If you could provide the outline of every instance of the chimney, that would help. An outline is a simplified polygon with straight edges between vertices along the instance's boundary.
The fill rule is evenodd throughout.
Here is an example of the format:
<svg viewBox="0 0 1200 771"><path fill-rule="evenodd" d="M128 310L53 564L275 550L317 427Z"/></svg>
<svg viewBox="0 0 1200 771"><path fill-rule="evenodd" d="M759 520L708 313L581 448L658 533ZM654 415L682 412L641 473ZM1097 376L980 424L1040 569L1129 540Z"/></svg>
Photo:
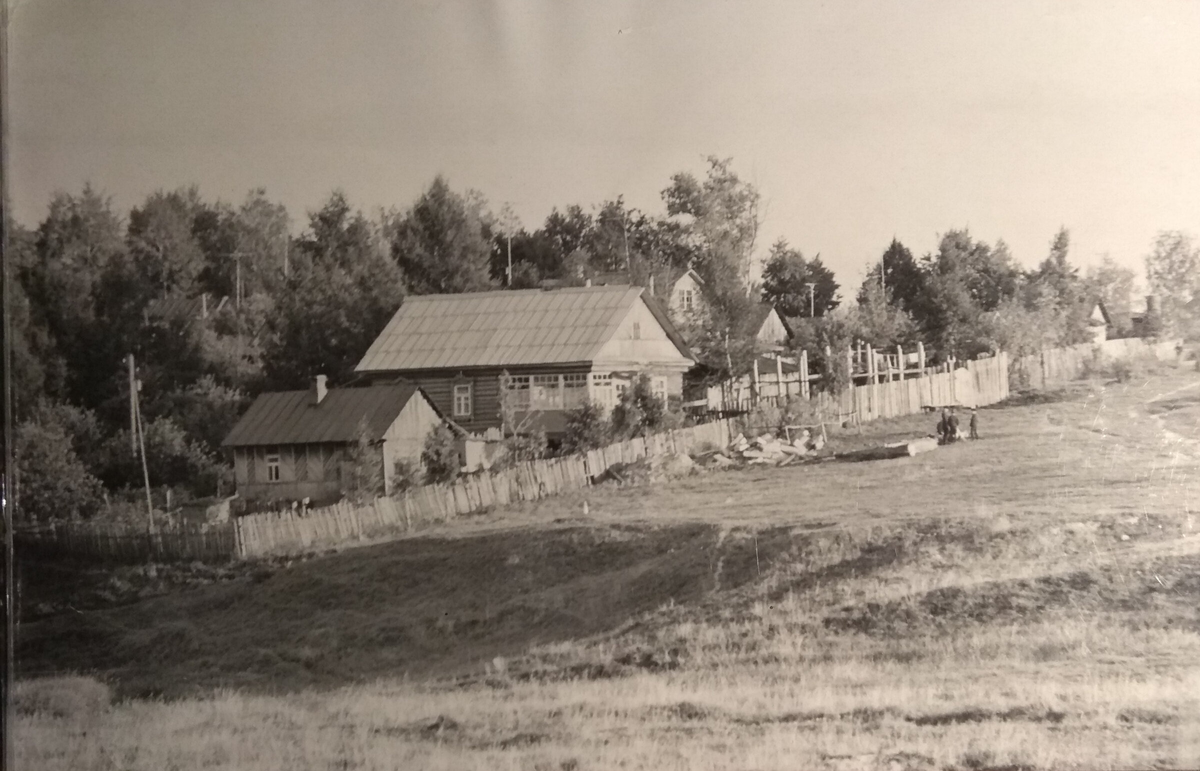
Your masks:
<svg viewBox="0 0 1200 771"><path fill-rule="evenodd" d="M655 277L652 272L649 278L649 294L654 297L655 294Z"/></svg>
<svg viewBox="0 0 1200 771"><path fill-rule="evenodd" d="M316 376L310 394L311 398L310 403L314 406L320 404L326 396L328 390L326 385L327 377L322 374Z"/></svg>
<svg viewBox="0 0 1200 771"><path fill-rule="evenodd" d="M1157 306L1157 299L1155 295L1147 295L1145 299L1146 301L1146 313L1148 316L1156 313L1158 309Z"/></svg>

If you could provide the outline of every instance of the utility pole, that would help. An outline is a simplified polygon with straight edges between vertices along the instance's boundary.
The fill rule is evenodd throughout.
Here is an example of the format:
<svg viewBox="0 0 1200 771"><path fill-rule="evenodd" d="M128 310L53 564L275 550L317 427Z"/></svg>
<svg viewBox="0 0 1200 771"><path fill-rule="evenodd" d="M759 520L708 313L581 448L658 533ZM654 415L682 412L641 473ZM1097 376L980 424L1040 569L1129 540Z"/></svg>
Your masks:
<svg viewBox="0 0 1200 771"><path fill-rule="evenodd" d="M810 297L810 318L815 318L815 285L810 283L808 286Z"/></svg>
<svg viewBox="0 0 1200 771"><path fill-rule="evenodd" d="M144 423L141 416L139 399L140 383L136 376L136 370L134 356L131 352L127 357L127 361L129 373L131 424L131 437L133 441L136 456L139 450L144 480L148 515L148 532L152 534L154 530L154 523L153 508L146 456Z"/></svg>
<svg viewBox="0 0 1200 771"><path fill-rule="evenodd" d="M507 246L507 259L506 282L507 286L511 289L512 279L512 260L511 241L512 237L511 231L506 234Z"/></svg>

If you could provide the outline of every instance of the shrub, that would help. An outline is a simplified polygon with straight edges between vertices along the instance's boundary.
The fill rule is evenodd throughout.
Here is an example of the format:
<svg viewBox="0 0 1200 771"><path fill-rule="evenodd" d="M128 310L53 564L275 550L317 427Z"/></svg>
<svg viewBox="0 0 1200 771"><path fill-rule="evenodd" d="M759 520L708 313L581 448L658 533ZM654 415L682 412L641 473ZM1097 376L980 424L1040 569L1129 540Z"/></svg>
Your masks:
<svg viewBox="0 0 1200 771"><path fill-rule="evenodd" d="M74 519L93 516L100 507L103 491L100 481L89 473L72 448L70 439L60 427L53 425L44 426L33 423L24 423L18 428L16 438L16 492L20 516L26 521L45 521L53 519Z"/></svg>
<svg viewBox="0 0 1200 771"><path fill-rule="evenodd" d="M604 446L610 441L611 427L602 409L589 401L566 413L566 424L562 447L564 453L584 452Z"/></svg>
<svg viewBox="0 0 1200 771"><path fill-rule="evenodd" d="M424 477L424 472L419 462L402 458L396 460L393 467L392 486L389 492L398 495L421 485Z"/></svg>
<svg viewBox="0 0 1200 771"><path fill-rule="evenodd" d="M667 415L666 404L653 393L650 377L643 372L622 395L619 402L613 410L612 419L613 432L616 437L626 438L650 434L662 429Z"/></svg>
<svg viewBox="0 0 1200 771"><path fill-rule="evenodd" d="M421 459L428 481L435 483L446 482L454 479L460 473L461 463L457 447L457 437L449 426L441 424L430 431L425 440Z"/></svg>

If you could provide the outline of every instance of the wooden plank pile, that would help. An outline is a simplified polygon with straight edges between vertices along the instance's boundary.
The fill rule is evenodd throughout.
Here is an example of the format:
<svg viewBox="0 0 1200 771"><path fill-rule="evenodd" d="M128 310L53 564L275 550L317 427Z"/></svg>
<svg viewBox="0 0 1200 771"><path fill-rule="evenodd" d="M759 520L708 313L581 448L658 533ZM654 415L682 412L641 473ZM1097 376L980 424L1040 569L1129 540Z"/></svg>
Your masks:
<svg viewBox="0 0 1200 771"><path fill-rule="evenodd" d="M704 453L698 458L702 467L721 467L740 463L752 465L787 465L801 458L813 456L825 445L824 433L814 435L810 430L804 429L800 434L790 441L768 433L749 439L739 433L730 444L725 452Z"/></svg>

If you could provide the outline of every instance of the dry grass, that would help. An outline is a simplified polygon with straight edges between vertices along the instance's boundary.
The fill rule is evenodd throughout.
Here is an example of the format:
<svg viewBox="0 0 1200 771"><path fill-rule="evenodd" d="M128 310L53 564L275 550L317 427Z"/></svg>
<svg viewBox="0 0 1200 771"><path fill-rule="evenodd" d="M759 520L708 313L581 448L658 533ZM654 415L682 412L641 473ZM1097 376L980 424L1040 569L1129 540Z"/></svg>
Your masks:
<svg viewBox="0 0 1200 771"><path fill-rule="evenodd" d="M1168 434L1161 416L1189 408L1192 380L1178 375L1085 390L1076 400L981 411L984 439L897 462L728 472L642 489L588 491L590 519L575 515L580 499L546 502L476 520L433 550L449 559L455 537L470 556L494 567L464 581L454 602L522 575L542 576L512 589L508 607L556 607L593 625L565 624L561 634L492 638L482 631L443 638L472 653L437 679L382 679L272 696L270 683L233 691L198 687L186 698L106 700L107 692L88 679L28 681L20 685L17 720L19 768L453 769L1102 768L1196 767L1200 762L1200 531L1196 530L1197 451L1177 422ZM398 595L365 604L350 593L389 564L397 581L402 553L374 547L312 561L253 590L220 598L250 603L304 587L315 570L334 577L309 599L321 610L320 623L341 623L328 607L355 604L364 615L398 606L417 616L436 612ZM509 558L537 545L548 560L600 559L555 583L562 565L522 574ZM216 593L199 591L186 607L197 625L227 623ZM89 619L126 624L129 636L154 628L153 615L127 609ZM600 533L569 554L552 546L583 528ZM281 643L266 625L240 643L267 647ZM915 420L868 430L876 437L924 428ZM199 650L157 670L163 679L206 653ZM364 643L343 636L339 643L368 656ZM640 588L637 603L619 602L632 586ZM122 668L101 671L121 688ZM487 562L484 544L506 558Z"/></svg>

